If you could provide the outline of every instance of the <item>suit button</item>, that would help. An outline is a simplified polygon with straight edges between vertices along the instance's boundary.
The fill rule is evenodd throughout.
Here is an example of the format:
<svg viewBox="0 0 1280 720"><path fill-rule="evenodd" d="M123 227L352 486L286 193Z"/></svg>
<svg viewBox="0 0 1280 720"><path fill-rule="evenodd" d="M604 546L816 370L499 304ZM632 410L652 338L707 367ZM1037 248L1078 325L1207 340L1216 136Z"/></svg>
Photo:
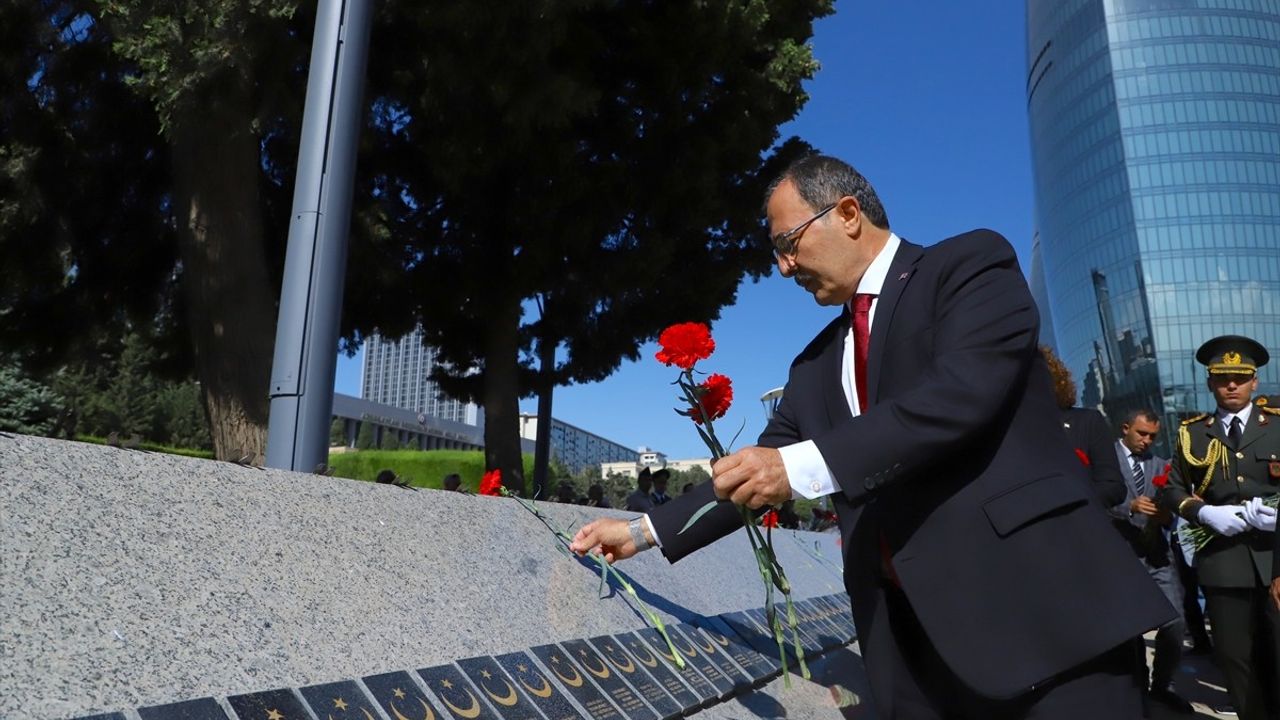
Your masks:
<svg viewBox="0 0 1280 720"><path fill-rule="evenodd" d="M813 481L810 487L812 492L816 494L820 492L822 486L819 481Z"/></svg>
<svg viewBox="0 0 1280 720"><path fill-rule="evenodd" d="M1244 458L1244 454L1242 452L1238 452L1237 451L1236 456L1238 459L1242 459Z"/></svg>
<svg viewBox="0 0 1280 720"><path fill-rule="evenodd" d="M1238 483L1243 483L1245 479L1243 476L1237 476L1236 480L1237 480Z"/></svg>

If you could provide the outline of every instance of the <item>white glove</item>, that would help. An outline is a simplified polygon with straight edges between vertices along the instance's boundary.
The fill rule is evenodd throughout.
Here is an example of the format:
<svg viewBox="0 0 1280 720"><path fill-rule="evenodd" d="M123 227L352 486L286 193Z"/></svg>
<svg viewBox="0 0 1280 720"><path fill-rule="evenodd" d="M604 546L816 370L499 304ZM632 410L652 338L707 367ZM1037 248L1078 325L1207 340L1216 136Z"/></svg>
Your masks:
<svg viewBox="0 0 1280 720"><path fill-rule="evenodd" d="M1248 524L1257 529L1266 532L1274 532L1276 528L1277 516L1277 509L1264 505L1261 498L1255 497L1246 502L1244 506L1243 518Z"/></svg>
<svg viewBox="0 0 1280 720"><path fill-rule="evenodd" d="M1199 510L1198 518L1201 523L1208 526L1220 535L1228 537L1238 534L1249 528L1249 524L1239 514L1244 510L1241 506L1223 506L1205 505Z"/></svg>

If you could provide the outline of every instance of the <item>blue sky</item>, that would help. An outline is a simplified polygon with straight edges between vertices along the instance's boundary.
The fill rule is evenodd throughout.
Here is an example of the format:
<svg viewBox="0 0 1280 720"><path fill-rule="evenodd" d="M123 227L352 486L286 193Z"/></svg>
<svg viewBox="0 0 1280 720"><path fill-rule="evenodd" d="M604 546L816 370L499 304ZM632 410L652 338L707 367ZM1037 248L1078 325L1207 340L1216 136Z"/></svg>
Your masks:
<svg viewBox="0 0 1280 720"><path fill-rule="evenodd" d="M918 0L840 1L835 14L816 23L813 47L822 68L806 86L811 99L794 121L781 129L783 137L797 135L825 153L850 161L876 186L897 234L924 246L977 227L993 228L1012 241L1027 271L1034 228L1034 203L1025 93L1025 5L1017 0ZM736 447L752 443L766 423L759 395L784 383L791 359L838 310L816 306L809 294L775 273L757 283L743 282L734 305L725 308L712 328L718 351L699 367L732 377L736 401L727 416L715 424L723 440L742 428ZM639 362L626 364L603 382L557 389L552 408L554 417L630 447L649 446L675 459L708 455L688 420L675 415L675 373L652 358L657 346L648 344ZM335 391L357 396L360 388L360 355L339 358ZM536 412L534 400L522 401L521 411Z"/></svg>

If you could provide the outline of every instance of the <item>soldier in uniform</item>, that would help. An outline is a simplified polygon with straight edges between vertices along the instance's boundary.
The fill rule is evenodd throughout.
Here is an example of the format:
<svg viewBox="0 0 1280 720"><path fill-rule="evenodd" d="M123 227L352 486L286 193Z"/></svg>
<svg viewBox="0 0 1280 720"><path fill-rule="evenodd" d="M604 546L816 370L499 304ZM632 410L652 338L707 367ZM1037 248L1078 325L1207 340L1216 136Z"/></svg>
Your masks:
<svg viewBox="0 0 1280 720"><path fill-rule="evenodd" d="M1201 345L1195 358L1209 369L1207 383L1217 402L1217 410L1182 422L1167 485L1158 493L1157 504L1196 525L1206 526L1217 535L1196 556L1212 630L1215 661L1224 674L1233 705L1243 720L1261 720L1280 717L1280 609L1267 598L1273 569L1276 513L1260 501L1280 491L1280 413L1262 398L1252 401L1257 388L1257 368L1265 365L1270 356L1258 342L1242 336L1220 336Z"/></svg>

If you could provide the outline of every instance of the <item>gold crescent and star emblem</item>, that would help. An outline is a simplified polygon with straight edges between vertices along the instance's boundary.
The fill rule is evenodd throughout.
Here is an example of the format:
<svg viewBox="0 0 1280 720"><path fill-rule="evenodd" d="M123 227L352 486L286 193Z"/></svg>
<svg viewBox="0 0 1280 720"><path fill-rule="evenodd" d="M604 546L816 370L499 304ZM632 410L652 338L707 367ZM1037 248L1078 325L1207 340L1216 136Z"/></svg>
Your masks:
<svg viewBox="0 0 1280 720"><path fill-rule="evenodd" d="M641 663L648 667L657 667L657 658L646 650L642 650L639 642L633 641L631 644L632 652Z"/></svg>
<svg viewBox="0 0 1280 720"><path fill-rule="evenodd" d="M480 716L481 708L478 699L470 690L464 688L469 701L469 706L465 708L461 708L452 703L444 692L438 693L439 697L449 709L460 717L471 720ZM448 689L453 687L452 683L446 679L441 684L443 688Z"/></svg>
<svg viewBox="0 0 1280 720"><path fill-rule="evenodd" d="M696 643L699 648L700 648L709 655L715 654L716 650L715 646L712 642L708 640L704 646L701 642Z"/></svg>
<svg viewBox="0 0 1280 720"><path fill-rule="evenodd" d="M696 657L697 653L692 644L688 644L688 650L681 646L678 640L673 640L673 642L679 650L689 657Z"/></svg>
<svg viewBox="0 0 1280 720"><path fill-rule="evenodd" d="M572 672L572 677L567 677L561 673L559 666L560 660L558 656L552 655L552 664L551 668L558 678L567 684L571 687L580 687L584 684L584 679L576 669L577 668L569 667Z"/></svg>
<svg viewBox="0 0 1280 720"><path fill-rule="evenodd" d="M277 709L273 708L268 711L267 716L268 720L283 720L283 715Z"/></svg>
<svg viewBox="0 0 1280 720"><path fill-rule="evenodd" d="M481 689L492 699L502 705L509 707L513 706L519 701L514 686L509 682L504 680L507 690L506 694L502 695L496 694L488 688L486 683L482 682L480 684ZM492 674L486 670L482 670L481 674L487 680L492 678Z"/></svg>
<svg viewBox="0 0 1280 720"><path fill-rule="evenodd" d="M615 655L618 651L611 645L606 645L606 652L604 653L608 660L617 668L625 673L630 674L634 673L636 669L634 663L628 658L623 662L619 662Z"/></svg>
<svg viewBox="0 0 1280 720"><path fill-rule="evenodd" d="M606 679L611 676L608 668L598 657L596 658L600 663L600 670L598 671L593 668L589 661L588 654L585 649L580 649L579 653L583 667L591 674L601 679Z"/></svg>
<svg viewBox="0 0 1280 720"><path fill-rule="evenodd" d="M708 635L716 642L725 647L730 645L728 638L714 631L707 631Z"/></svg>
<svg viewBox="0 0 1280 720"><path fill-rule="evenodd" d="M535 676L541 681L542 688L535 688L525 681L522 676L517 678L520 684L529 692L538 697L545 698L549 698L553 691L547 679L539 673L533 672L528 673Z"/></svg>
<svg viewBox="0 0 1280 720"><path fill-rule="evenodd" d="M1234 352L1226 352L1223 356L1223 363L1233 365L1240 364L1242 358L1240 353Z"/></svg>
<svg viewBox="0 0 1280 720"><path fill-rule="evenodd" d="M423 708L424 712L423 720L435 720L434 712L428 704L423 699L419 698L418 699ZM392 700L389 705L395 720L412 720L401 713ZM403 691L396 689L397 696L403 699L404 695Z"/></svg>

